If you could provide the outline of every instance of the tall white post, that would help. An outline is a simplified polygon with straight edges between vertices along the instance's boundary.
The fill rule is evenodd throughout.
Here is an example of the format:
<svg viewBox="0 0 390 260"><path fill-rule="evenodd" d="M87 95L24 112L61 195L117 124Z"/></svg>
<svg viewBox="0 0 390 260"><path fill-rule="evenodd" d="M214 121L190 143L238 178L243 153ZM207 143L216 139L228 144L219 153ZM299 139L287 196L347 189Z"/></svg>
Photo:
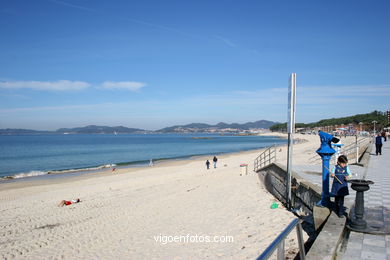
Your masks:
<svg viewBox="0 0 390 260"><path fill-rule="evenodd" d="M292 73L289 80L288 99L288 121L287 126L288 138L287 161L287 183L286 187L287 199L287 204L290 209L292 208L291 189L292 173L291 175L292 167L293 144L293 135L295 131L295 123L296 101L296 73Z"/></svg>
<svg viewBox="0 0 390 260"><path fill-rule="evenodd" d="M355 139L356 153L356 164L360 163L359 162L359 149L358 140L358 136L356 135Z"/></svg>
<svg viewBox="0 0 390 260"><path fill-rule="evenodd" d="M374 135L376 135L376 125L377 121L374 120L374 121L371 122L374 124Z"/></svg>

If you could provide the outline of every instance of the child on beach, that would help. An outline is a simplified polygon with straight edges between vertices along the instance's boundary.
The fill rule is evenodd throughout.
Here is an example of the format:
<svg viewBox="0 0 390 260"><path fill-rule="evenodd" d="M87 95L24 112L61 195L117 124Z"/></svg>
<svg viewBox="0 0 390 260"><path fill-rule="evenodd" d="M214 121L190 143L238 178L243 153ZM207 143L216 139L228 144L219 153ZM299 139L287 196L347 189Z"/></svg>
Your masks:
<svg viewBox="0 0 390 260"><path fill-rule="evenodd" d="M57 205L60 207L66 206L77 203L81 202L81 201L80 199L77 199L73 200L69 200L71 201L63 200Z"/></svg>
<svg viewBox="0 0 390 260"><path fill-rule="evenodd" d="M208 159L206 162L206 166L208 170L209 169L210 163Z"/></svg>
<svg viewBox="0 0 390 260"><path fill-rule="evenodd" d="M337 165L333 166L331 177L334 177L333 182L331 190L331 194L335 197L335 212L340 218L344 217L344 197L349 194L348 185L347 181L352 175L348 166L348 158L344 155L338 156Z"/></svg>

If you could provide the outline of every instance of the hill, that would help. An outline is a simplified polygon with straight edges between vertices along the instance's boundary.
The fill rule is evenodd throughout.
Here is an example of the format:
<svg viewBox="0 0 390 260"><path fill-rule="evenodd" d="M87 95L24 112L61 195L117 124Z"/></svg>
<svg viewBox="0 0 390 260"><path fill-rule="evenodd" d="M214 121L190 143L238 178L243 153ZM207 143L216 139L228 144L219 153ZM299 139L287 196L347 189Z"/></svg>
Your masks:
<svg viewBox="0 0 390 260"><path fill-rule="evenodd" d="M248 122L243 124L233 123L229 124L227 123L221 122L215 125L206 124L202 123L193 123L185 125L178 125L164 128L156 131L157 132L163 133L186 132L205 132L216 131L224 129L234 129L238 131L241 130L258 129L262 128L265 129L269 129L272 125L277 124L276 122L264 120L261 120L253 122Z"/></svg>
<svg viewBox="0 0 390 260"><path fill-rule="evenodd" d="M48 134L52 132L48 131L39 131L27 129L14 129L8 128L6 129L0 129L0 135L21 135L25 134L29 135L40 134Z"/></svg>
<svg viewBox="0 0 390 260"><path fill-rule="evenodd" d="M30 134L116 134L124 134L151 133L155 132L160 133L172 133L195 132L217 132L224 129L233 132L238 132L243 130L256 129L261 129L259 128L267 129L277 123L271 121L263 120L259 120L259 121L242 124L235 123L229 124L222 122L215 125L211 125L202 123L194 123L186 125L180 125L169 127L164 128L156 131L152 131L136 128L130 128L122 126L114 126L116 127L105 126L89 125L84 127L68 128L61 128L55 131L40 131L25 129L0 129L0 135L7 135Z"/></svg>
<svg viewBox="0 0 390 260"><path fill-rule="evenodd" d="M103 126L89 125L89 126L73 128L61 128L56 131L56 133L61 133L61 134L65 133L74 134L112 134L116 133L121 134L125 134L142 133L147 132L146 130L135 128L129 128L121 126L111 127L107 126Z"/></svg>
<svg viewBox="0 0 390 260"><path fill-rule="evenodd" d="M312 123L304 124L306 123L297 123L295 128L310 128L328 126L332 126L339 125L337 126L353 124L358 125L361 121L364 125L368 126L364 128L367 130L374 128L373 127L372 121L377 121L376 125L376 129L380 129L389 125L387 121L387 117L385 112L377 111L372 111L374 112L363 114L357 114L352 116L336 118L325 119ZM272 131L282 131L286 129L286 123L274 124L270 129Z"/></svg>

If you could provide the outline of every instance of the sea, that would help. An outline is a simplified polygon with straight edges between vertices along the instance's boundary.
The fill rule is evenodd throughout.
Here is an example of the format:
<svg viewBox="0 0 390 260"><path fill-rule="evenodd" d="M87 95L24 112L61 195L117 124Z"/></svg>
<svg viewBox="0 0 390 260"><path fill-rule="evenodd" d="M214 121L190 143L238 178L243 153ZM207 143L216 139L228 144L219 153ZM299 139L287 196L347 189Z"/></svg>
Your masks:
<svg viewBox="0 0 390 260"><path fill-rule="evenodd" d="M72 173L89 173L109 168L144 167L149 165L151 158L155 164L165 160L175 160L204 155L212 156L222 154L263 148L274 144L279 145L286 143L285 139L268 136L236 136L212 134L105 134L63 134L57 135L52 134L48 135L0 135L0 181L40 176L66 175Z"/></svg>

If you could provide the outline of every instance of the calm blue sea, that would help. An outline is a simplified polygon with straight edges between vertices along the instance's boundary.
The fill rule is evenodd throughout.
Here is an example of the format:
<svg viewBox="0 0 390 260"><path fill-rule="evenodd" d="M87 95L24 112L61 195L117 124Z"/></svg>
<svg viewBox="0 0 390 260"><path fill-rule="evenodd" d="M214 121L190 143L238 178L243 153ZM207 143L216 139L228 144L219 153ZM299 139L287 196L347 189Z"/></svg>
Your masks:
<svg viewBox="0 0 390 260"><path fill-rule="evenodd" d="M175 134L154 134L136 135L130 134L108 135L95 134L85 135L20 135L0 136L0 179L7 176L19 178L46 174L51 171L58 171L69 172L86 168L97 169L104 167L108 167L113 164L120 166L143 165L148 164L150 159L156 161L164 159L172 159L183 158L198 155L227 153L261 148L274 144L281 144L287 141L276 137L252 136L227 136L192 134L179 135ZM196 139L192 137L208 137L211 139Z"/></svg>

